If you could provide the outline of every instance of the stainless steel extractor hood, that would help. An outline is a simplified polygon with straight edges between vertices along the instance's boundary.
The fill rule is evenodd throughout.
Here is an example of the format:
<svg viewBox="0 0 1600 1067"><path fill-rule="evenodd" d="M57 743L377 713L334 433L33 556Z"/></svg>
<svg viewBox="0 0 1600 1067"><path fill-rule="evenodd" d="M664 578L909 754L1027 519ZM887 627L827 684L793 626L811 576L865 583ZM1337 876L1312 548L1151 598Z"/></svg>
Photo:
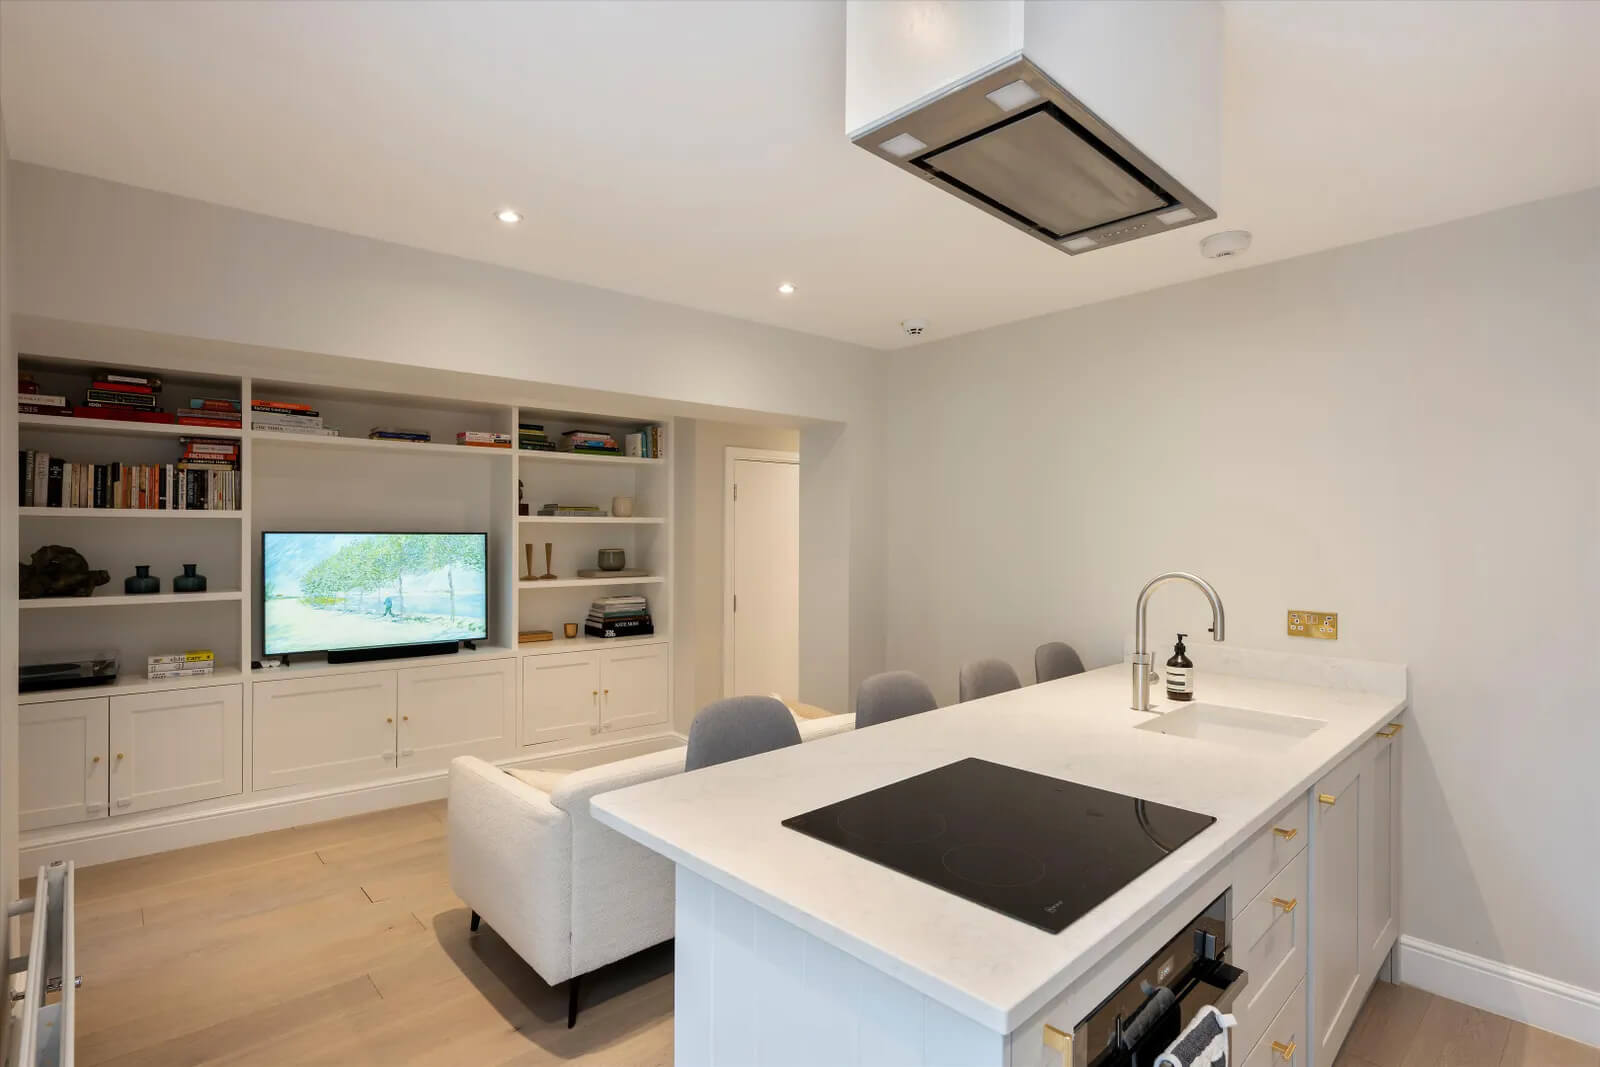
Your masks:
<svg viewBox="0 0 1600 1067"><path fill-rule="evenodd" d="M927 98L853 136L854 143L1070 255L1085 252L1216 217L1216 211L1022 55Z"/></svg>

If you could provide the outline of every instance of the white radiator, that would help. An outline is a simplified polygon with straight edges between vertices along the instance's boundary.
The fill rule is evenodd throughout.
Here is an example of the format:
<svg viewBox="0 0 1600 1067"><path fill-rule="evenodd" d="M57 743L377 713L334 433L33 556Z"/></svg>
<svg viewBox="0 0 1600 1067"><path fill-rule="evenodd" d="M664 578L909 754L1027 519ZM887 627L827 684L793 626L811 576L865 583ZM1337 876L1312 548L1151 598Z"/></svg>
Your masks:
<svg viewBox="0 0 1600 1067"><path fill-rule="evenodd" d="M8 910L10 915L32 913L34 917L28 955L12 962L12 973L25 972L25 981L13 1019L15 1026L7 1067L72 1067L74 1060L74 1014L76 990L80 980L75 968L75 864L57 861L39 869L32 901L21 901Z"/></svg>

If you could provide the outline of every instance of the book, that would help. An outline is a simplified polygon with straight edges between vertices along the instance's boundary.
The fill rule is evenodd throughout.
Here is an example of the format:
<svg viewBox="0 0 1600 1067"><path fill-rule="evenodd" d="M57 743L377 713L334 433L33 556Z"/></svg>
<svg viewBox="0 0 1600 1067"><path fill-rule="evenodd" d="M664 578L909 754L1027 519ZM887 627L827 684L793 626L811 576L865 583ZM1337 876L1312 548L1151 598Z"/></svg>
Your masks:
<svg viewBox="0 0 1600 1067"><path fill-rule="evenodd" d="M50 507L62 507L63 461L58 457L48 457L45 506Z"/></svg>
<svg viewBox="0 0 1600 1067"><path fill-rule="evenodd" d="M195 410L223 411L237 413L241 412L242 402L236 399L222 398L190 398L189 407Z"/></svg>
<svg viewBox="0 0 1600 1067"><path fill-rule="evenodd" d="M48 506L48 471L50 460L48 452L41 450L36 452L33 476L34 480L33 492L31 500L32 506L39 507Z"/></svg>
<svg viewBox="0 0 1600 1067"><path fill-rule="evenodd" d="M519 644L526 643L534 643L554 640L552 631L546 630L519 631L518 638Z"/></svg>
<svg viewBox="0 0 1600 1067"><path fill-rule="evenodd" d="M117 406L104 407L91 404L72 408L75 417L120 421L130 421L169 424L175 423L175 416L169 413Z"/></svg>
<svg viewBox="0 0 1600 1067"><path fill-rule="evenodd" d="M149 395L153 395L156 390L147 385L127 383L118 381L104 381L98 380L91 383L91 389L104 391L121 392Z"/></svg>
<svg viewBox="0 0 1600 1067"><path fill-rule="evenodd" d="M198 664L204 662L213 662L215 658L213 651L208 649L200 649L183 652L149 656L147 660L147 666Z"/></svg>
<svg viewBox="0 0 1600 1067"><path fill-rule="evenodd" d="M211 676L214 672L214 667L210 665L200 667L191 667L164 669L158 668L148 668L147 673L147 680L165 680L182 678Z"/></svg>
<svg viewBox="0 0 1600 1067"><path fill-rule="evenodd" d="M177 414L174 420L178 425L189 425L206 427L239 429L243 425L240 418L216 417L187 414Z"/></svg>
<svg viewBox="0 0 1600 1067"><path fill-rule="evenodd" d="M427 443L431 441L431 435L428 431L393 427L378 426L370 429L368 435L369 439L391 440L404 440Z"/></svg>
<svg viewBox="0 0 1600 1067"><path fill-rule="evenodd" d="M158 406L158 398L152 393L128 392L111 389L100 389L92 387L85 392L86 401L90 403L121 405L131 407L154 409Z"/></svg>
<svg viewBox="0 0 1600 1067"><path fill-rule="evenodd" d="M162 388L162 380L159 376L140 373L105 369L101 369L93 372L93 379L97 381L144 386L157 390Z"/></svg>
<svg viewBox="0 0 1600 1067"><path fill-rule="evenodd" d="M281 410L312 415L320 414L316 410L312 409L310 405L276 400L261 399L252 401L252 410L260 411L269 410Z"/></svg>
<svg viewBox="0 0 1600 1067"><path fill-rule="evenodd" d="M74 413L70 406L64 407L31 404L23 400L18 403L18 414L57 416L62 417L71 417Z"/></svg>
<svg viewBox="0 0 1600 1067"><path fill-rule="evenodd" d="M253 425L274 425L290 427L305 427L320 428L323 424L321 416L254 411L251 416Z"/></svg>
<svg viewBox="0 0 1600 1067"><path fill-rule="evenodd" d="M19 403L37 407L64 407L68 406L66 397L62 395L35 393L29 394L19 394Z"/></svg>
<svg viewBox="0 0 1600 1067"><path fill-rule="evenodd" d="M511 439L510 434L487 431L458 431L455 436L457 441L500 443L509 443Z"/></svg>
<svg viewBox="0 0 1600 1067"><path fill-rule="evenodd" d="M654 635L653 625L647 624L636 629L627 629L615 627L610 625L601 626L585 623L585 636L607 639L623 637L637 637Z"/></svg>
<svg viewBox="0 0 1600 1067"><path fill-rule="evenodd" d="M284 426L252 422L251 429L258 431L317 436L339 436L339 431L334 429L313 427Z"/></svg>

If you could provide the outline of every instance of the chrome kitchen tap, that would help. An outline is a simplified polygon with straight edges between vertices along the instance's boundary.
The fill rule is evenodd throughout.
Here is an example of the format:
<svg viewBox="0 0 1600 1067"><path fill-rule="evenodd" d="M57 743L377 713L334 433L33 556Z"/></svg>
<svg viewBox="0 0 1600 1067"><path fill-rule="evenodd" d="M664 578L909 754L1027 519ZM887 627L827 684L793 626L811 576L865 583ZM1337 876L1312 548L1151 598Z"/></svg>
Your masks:
<svg viewBox="0 0 1600 1067"><path fill-rule="evenodd" d="M1166 572L1150 580L1140 592L1136 607L1136 644L1132 664L1132 709L1139 711L1150 712L1150 683L1156 679L1154 656L1150 649L1147 634L1147 604L1155 588L1169 581L1180 580L1188 581L1200 589L1210 602L1213 618L1211 629L1214 642L1223 642L1225 634L1224 609L1219 594L1208 582L1194 574L1186 572Z"/></svg>

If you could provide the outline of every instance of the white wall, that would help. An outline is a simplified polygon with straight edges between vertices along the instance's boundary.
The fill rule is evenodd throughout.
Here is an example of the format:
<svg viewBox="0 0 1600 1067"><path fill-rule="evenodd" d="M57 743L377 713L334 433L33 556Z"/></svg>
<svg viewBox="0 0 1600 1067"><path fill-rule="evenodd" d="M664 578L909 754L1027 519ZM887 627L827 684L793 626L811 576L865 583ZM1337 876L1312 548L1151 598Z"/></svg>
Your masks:
<svg viewBox="0 0 1600 1067"><path fill-rule="evenodd" d="M675 620L679 623L675 676L679 730L686 733L696 711L723 696L724 626L725 450L730 447L791 451L800 449L800 433L791 428L697 420L679 420L676 438L680 449L690 449L688 462L679 465Z"/></svg>
<svg viewBox="0 0 1600 1067"><path fill-rule="evenodd" d="M802 508L844 520L807 527L802 564L817 583L802 600L803 695L820 704L845 707L859 677L878 668L882 652L880 497L875 490L883 357L870 350L605 291L28 165L13 167L17 312L187 336L450 369L780 415L792 425L807 424L801 449L818 457L802 488Z"/></svg>
<svg viewBox="0 0 1600 1067"><path fill-rule="evenodd" d="M1600 702L1593 679L1600 584L1600 318L1600 191L1594 191L995 329L896 354L886 432L888 667L918 670L949 701L958 664L977 655L1004 655L1030 680L1032 648L1049 638L1074 642L1093 666L1118 661L1141 583L1163 569L1188 568L1214 581L1225 601L1232 644L1410 663L1413 726L1405 735L1404 933L1600 991L1600 856L1594 822L1600 803ZM1209 615L1200 596L1172 587L1152 602L1151 633L1163 643L1178 629L1203 638ZM1285 637L1286 608L1341 611L1341 640L1327 644Z"/></svg>

